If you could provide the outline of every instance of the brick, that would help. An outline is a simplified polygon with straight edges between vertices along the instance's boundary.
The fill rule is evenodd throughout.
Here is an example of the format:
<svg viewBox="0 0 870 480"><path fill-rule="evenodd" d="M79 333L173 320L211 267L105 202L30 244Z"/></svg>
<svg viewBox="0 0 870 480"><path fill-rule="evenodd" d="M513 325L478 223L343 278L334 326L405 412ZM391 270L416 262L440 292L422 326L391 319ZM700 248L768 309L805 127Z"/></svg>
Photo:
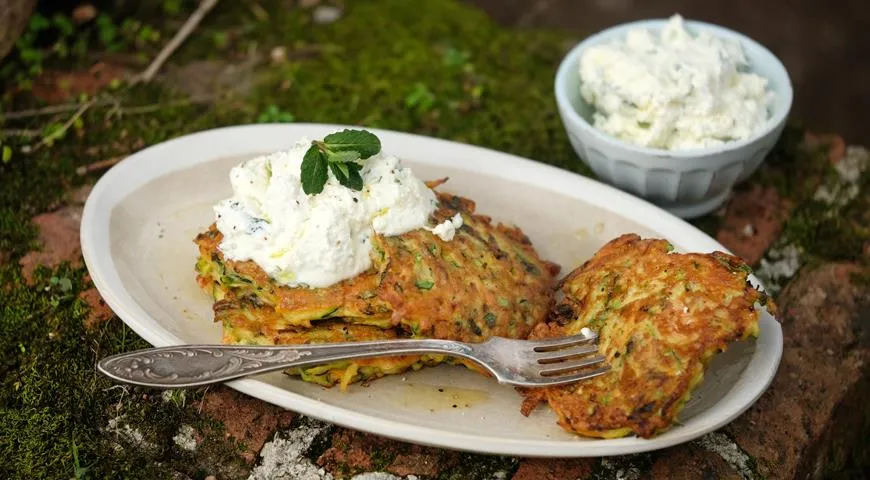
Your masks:
<svg viewBox="0 0 870 480"><path fill-rule="evenodd" d="M768 249L781 233L788 214L793 208L792 203L780 197L775 188L754 185L747 190L736 192L729 202L721 227L716 236L717 240L750 265L756 265Z"/></svg>
<svg viewBox="0 0 870 480"><path fill-rule="evenodd" d="M277 429L289 427L295 417L294 413L240 393L226 387L221 386L205 395L200 404L196 406L206 415L222 422L225 428L225 436L242 442L245 448L242 454L243 458L250 463L254 460L265 443L274 433Z"/></svg>
<svg viewBox="0 0 870 480"><path fill-rule="evenodd" d="M387 471L396 475L404 477L410 475L432 477L436 477L445 467L449 466L441 462L441 455L434 452L415 452L411 453L399 453L387 468Z"/></svg>
<svg viewBox="0 0 870 480"><path fill-rule="evenodd" d="M691 444L674 447L663 451L646 474L645 478L656 479L683 480L706 479L733 480L742 480L742 476L735 470L720 456L696 445Z"/></svg>
<svg viewBox="0 0 870 480"><path fill-rule="evenodd" d="M65 262L69 262L74 267L81 266L81 249L79 231L81 221L82 209L81 205L69 205L52 212L42 214L35 217L31 220L39 230L38 241L41 246L40 250L27 253L19 261L24 278L28 285L33 285L34 281L33 274L39 265L53 268Z"/></svg>
<svg viewBox="0 0 870 480"><path fill-rule="evenodd" d="M90 96L94 95L108 86L114 81L124 79L129 73L127 69L121 66L104 62L100 62L85 70L68 72L64 71L46 71L35 80L32 91L34 96L48 103L56 103L63 102L83 94Z"/></svg>
<svg viewBox="0 0 870 480"><path fill-rule="evenodd" d="M332 445L317 459L317 464L323 467L328 471L335 474L343 470L353 471L374 469L375 463L371 455L376 451L384 451L386 446L386 439L352 430L339 429L333 434Z"/></svg>
<svg viewBox="0 0 870 480"><path fill-rule="evenodd" d="M784 335L784 353L777 375L765 395L743 415L724 429L757 462L758 473L769 478L805 478L820 475L819 467L831 453L832 432L837 432L840 442L849 448L861 448L860 429L853 427L862 424L869 418L864 405L848 406L858 398L865 398L868 393L865 366L870 354L870 287L853 283L853 274L860 271L860 266L847 263L830 263L801 273L783 292L779 298Z"/></svg>
<svg viewBox="0 0 870 480"><path fill-rule="evenodd" d="M383 470L403 477L411 475L426 477L437 477L440 473L458 464L460 454L454 451L414 445L369 434L346 429L339 429L334 433L331 446L320 457L316 463L334 475L341 476L348 472L367 472L375 470Z"/></svg>
<svg viewBox="0 0 870 480"><path fill-rule="evenodd" d="M85 322L86 329L92 329L109 320L114 317L114 313L109 307L96 289L92 287L79 293L79 298L89 305L89 310L88 316Z"/></svg>
<svg viewBox="0 0 870 480"><path fill-rule="evenodd" d="M572 458L568 459L554 458L528 458L521 461L518 469L511 480L583 480L591 478L593 470L597 460L590 458Z"/></svg>
<svg viewBox="0 0 870 480"><path fill-rule="evenodd" d="M74 267L81 266L80 225L83 207L92 189L92 185L83 185L69 191L62 202L52 206L52 211L34 217L32 221L39 231L38 240L41 248L24 255L19 261L25 280L29 285L33 285L33 273L38 265L43 265L51 269L67 261ZM0 252L0 261L5 261L2 252ZM91 282L88 276L85 282Z"/></svg>

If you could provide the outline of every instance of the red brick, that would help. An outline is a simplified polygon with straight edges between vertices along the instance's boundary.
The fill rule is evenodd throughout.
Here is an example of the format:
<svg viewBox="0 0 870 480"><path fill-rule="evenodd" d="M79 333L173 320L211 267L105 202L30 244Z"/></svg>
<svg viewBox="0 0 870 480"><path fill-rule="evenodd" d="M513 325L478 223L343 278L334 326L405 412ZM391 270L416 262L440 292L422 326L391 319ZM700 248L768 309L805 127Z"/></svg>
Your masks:
<svg viewBox="0 0 870 480"><path fill-rule="evenodd" d="M352 430L339 429L333 434L332 445L318 458L317 463L331 473L335 474L343 470L356 471L366 471L374 468L374 461L371 455L376 451L382 452L386 450L386 439Z"/></svg>
<svg viewBox="0 0 870 480"><path fill-rule="evenodd" d="M418 452L412 453L399 453L387 468L387 471L396 475L404 477L410 475L432 477L436 477L445 467L450 466L444 464L440 455L436 453Z"/></svg>
<svg viewBox="0 0 870 480"><path fill-rule="evenodd" d="M399 476L413 475L427 477L436 477L443 471L455 466L459 459L459 454L454 451L414 445L373 435L346 429L338 429L333 435L332 445L320 457L316 462L337 477L350 472L365 472L380 468ZM376 458L391 461L386 467L377 464Z"/></svg>
<svg viewBox="0 0 870 480"><path fill-rule="evenodd" d="M295 417L294 413L240 393L226 387L220 387L207 393L197 408L210 417L223 423L226 437L235 439L244 443L245 449L242 455L248 463L253 461L265 443L278 428L287 428Z"/></svg>
<svg viewBox="0 0 870 480"><path fill-rule="evenodd" d="M81 205L70 205L51 212L42 214L35 217L31 220L39 230L38 239L41 246L40 250L27 253L19 261L25 281L30 285L34 283L33 274L38 265L42 265L52 268L57 266L64 262L68 262L75 267L81 266L81 249L79 232L82 210Z"/></svg>
<svg viewBox="0 0 870 480"><path fill-rule="evenodd" d="M734 195L728 204L723 222L716 236L717 240L738 256L752 266L759 261L770 246L780 236L785 221L792 208L791 202L781 198L773 187L762 187L754 184L750 189L738 192Z"/></svg>
<svg viewBox="0 0 870 480"><path fill-rule="evenodd" d="M645 477L652 479L687 480L703 479L734 480L742 480L742 476L724 461L721 456L692 444L671 448L662 452Z"/></svg>
<svg viewBox="0 0 870 480"><path fill-rule="evenodd" d="M80 293L79 297L88 304L89 308L88 318L85 321L85 327L91 329L114 317L114 313L105 302L96 289L92 287Z"/></svg>
<svg viewBox="0 0 870 480"><path fill-rule="evenodd" d="M568 459L556 458L529 458L521 461L518 469L511 480L584 480L590 478L597 460L589 458L572 458Z"/></svg>
<svg viewBox="0 0 870 480"><path fill-rule="evenodd" d="M56 103L65 101L83 94L92 96L116 80L122 80L129 72L121 66L100 62L86 70L70 72L62 71L46 71L35 80L32 91L33 95L42 100L49 103Z"/></svg>
<svg viewBox="0 0 870 480"><path fill-rule="evenodd" d="M784 354L777 374L769 390L758 402L736 421L725 428L742 449L755 458L760 474L770 478L789 478L813 476L823 458L830 450L831 432L837 432L847 445L857 449L860 445L860 430L854 427L865 421L868 414L865 408L847 408L848 402L857 397L867 397L866 363L870 358L870 348L866 336L866 313L870 307L870 287L851 283L852 274L860 270L855 264L827 264L800 274L779 296L784 335Z"/></svg>

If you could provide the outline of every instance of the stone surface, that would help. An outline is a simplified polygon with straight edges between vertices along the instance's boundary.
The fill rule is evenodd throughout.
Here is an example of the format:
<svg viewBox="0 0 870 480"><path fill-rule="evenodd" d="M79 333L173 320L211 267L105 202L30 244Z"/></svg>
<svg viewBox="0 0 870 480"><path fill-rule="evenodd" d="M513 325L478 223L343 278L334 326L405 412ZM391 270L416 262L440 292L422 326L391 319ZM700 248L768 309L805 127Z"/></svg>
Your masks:
<svg viewBox="0 0 870 480"><path fill-rule="evenodd" d="M81 265L81 250L79 232L83 207L93 187L92 185L83 185L69 191L61 205L53 211L36 216L31 220L39 231L38 242L42 246L39 250L30 252L24 255L19 261L25 281L29 284L33 284L33 273L40 264L50 268L56 267L64 262L69 262L73 267Z"/></svg>
<svg viewBox="0 0 870 480"><path fill-rule="evenodd" d="M170 66L165 74L160 76L159 80L166 85L184 92L197 101L204 101L213 99L226 92L242 95L249 93L253 85L253 68L257 61L257 57L253 56L246 61L238 64L214 60L197 60L181 66Z"/></svg>
<svg viewBox="0 0 870 480"><path fill-rule="evenodd" d="M343 470L353 471L374 469L375 465L372 455L375 451L383 451L388 441L382 438L347 429L341 429L333 435L331 446L318 458L317 463L333 473L337 473Z"/></svg>
<svg viewBox="0 0 870 480"><path fill-rule="evenodd" d="M35 216L32 221L39 231L38 240L41 247L40 250L27 253L19 261L25 281L29 284L34 284L33 273L40 264L50 268L55 267L65 262L69 262L73 266L81 266L81 248L79 234L82 210L81 205L69 205L55 211Z"/></svg>
<svg viewBox="0 0 870 480"><path fill-rule="evenodd" d="M870 352L870 290L866 285L854 284L853 277L861 268L852 264L841 263L825 265L803 272L784 290L779 299L784 335L784 352L778 373L768 391L742 416L724 429L757 463L758 473L769 478L805 478L816 473L820 454L827 451L825 443L829 441L828 432L835 431L842 436L860 435L860 429L856 428L867 420L866 403L863 408L843 409L852 397L867 398L866 363Z"/></svg>
<svg viewBox="0 0 870 480"><path fill-rule="evenodd" d="M456 452L410 444L347 429L339 429L333 435L331 446L319 458L317 463L336 476L346 472L371 471L377 469L401 476L414 475L428 477L435 477L457 464L460 455Z"/></svg>
<svg viewBox="0 0 870 480"><path fill-rule="evenodd" d="M287 428L295 417L294 413L240 393L227 387L219 386L206 394L198 406L204 414L223 423L226 437L235 439L242 442L244 446L242 454L247 461L252 462L266 442L278 428Z"/></svg>
<svg viewBox="0 0 870 480"><path fill-rule="evenodd" d="M115 314L102 298L97 289L92 287L81 292L79 296L89 307L88 317L85 321L85 327L89 329L93 329L102 323L111 319Z"/></svg>
<svg viewBox="0 0 870 480"><path fill-rule="evenodd" d="M591 477L596 460L592 459L545 459L531 458L520 461L519 467L512 478L512 480L558 480L569 479L584 480Z"/></svg>
<svg viewBox="0 0 870 480"><path fill-rule="evenodd" d="M722 224L716 236L717 240L750 265L757 264L782 231L783 225L792 207L790 202L780 197L775 188L755 185L749 188L735 193L728 204Z"/></svg>
<svg viewBox="0 0 870 480"><path fill-rule="evenodd" d="M296 426L293 430L279 432L272 441L265 445L260 453L259 465L252 471L249 480L271 480L275 479L292 480L298 479L313 480L333 480L333 476L323 468L314 464L309 457L308 453L315 441L325 432L329 430L329 426L320 422L309 421Z"/></svg>
<svg viewBox="0 0 870 480"><path fill-rule="evenodd" d="M388 465L387 470L395 475L402 476L414 475L432 477L437 476L443 469L451 467L453 465L442 462L442 456L435 452L411 452L398 454L394 460Z"/></svg>
<svg viewBox="0 0 870 480"><path fill-rule="evenodd" d="M645 477L651 479L690 480L699 479L740 480L744 478L736 471L720 456L695 445L669 449L659 456Z"/></svg>
<svg viewBox="0 0 870 480"><path fill-rule="evenodd" d="M33 85L33 95L46 102L54 103L67 101L73 99L82 94L90 96L95 94L109 85L113 82L125 79L129 73L127 69L121 66L103 62L98 62L86 70L70 72L62 71L47 71L40 76Z"/></svg>
<svg viewBox="0 0 870 480"><path fill-rule="evenodd" d="M67 197L67 202L74 205L79 205L83 206L86 202L93 188L93 185L84 185L79 187L72 190Z"/></svg>

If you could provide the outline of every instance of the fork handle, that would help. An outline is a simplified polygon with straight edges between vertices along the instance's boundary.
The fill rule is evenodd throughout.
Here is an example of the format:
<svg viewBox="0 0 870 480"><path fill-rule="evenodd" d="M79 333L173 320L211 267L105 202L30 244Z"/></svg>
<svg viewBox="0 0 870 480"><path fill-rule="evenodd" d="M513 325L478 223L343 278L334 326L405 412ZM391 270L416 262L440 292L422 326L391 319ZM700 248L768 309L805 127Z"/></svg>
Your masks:
<svg viewBox="0 0 870 480"><path fill-rule="evenodd" d="M185 388L223 382L246 376L294 367L316 365L338 360L432 353L437 353L473 359L470 345L448 340L426 339L270 346L210 345L186 345L144 349L103 358L97 365L99 371L116 381L131 384L159 388Z"/></svg>

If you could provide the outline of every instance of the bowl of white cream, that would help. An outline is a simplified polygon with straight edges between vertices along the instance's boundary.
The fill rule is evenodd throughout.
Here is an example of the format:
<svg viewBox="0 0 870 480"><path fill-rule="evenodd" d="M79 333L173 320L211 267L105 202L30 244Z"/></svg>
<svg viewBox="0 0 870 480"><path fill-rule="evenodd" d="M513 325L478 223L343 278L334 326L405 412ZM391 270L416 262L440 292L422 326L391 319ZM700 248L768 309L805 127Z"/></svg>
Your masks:
<svg viewBox="0 0 870 480"><path fill-rule="evenodd" d="M556 72L555 93L561 118L575 151L599 178L656 204L685 219L705 215L725 204L734 185L746 179L758 168L779 139L792 104L793 92L789 76L783 64L768 49L740 33L707 23L685 20L677 14L668 19L638 21L612 27L582 41L567 54Z"/></svg>

